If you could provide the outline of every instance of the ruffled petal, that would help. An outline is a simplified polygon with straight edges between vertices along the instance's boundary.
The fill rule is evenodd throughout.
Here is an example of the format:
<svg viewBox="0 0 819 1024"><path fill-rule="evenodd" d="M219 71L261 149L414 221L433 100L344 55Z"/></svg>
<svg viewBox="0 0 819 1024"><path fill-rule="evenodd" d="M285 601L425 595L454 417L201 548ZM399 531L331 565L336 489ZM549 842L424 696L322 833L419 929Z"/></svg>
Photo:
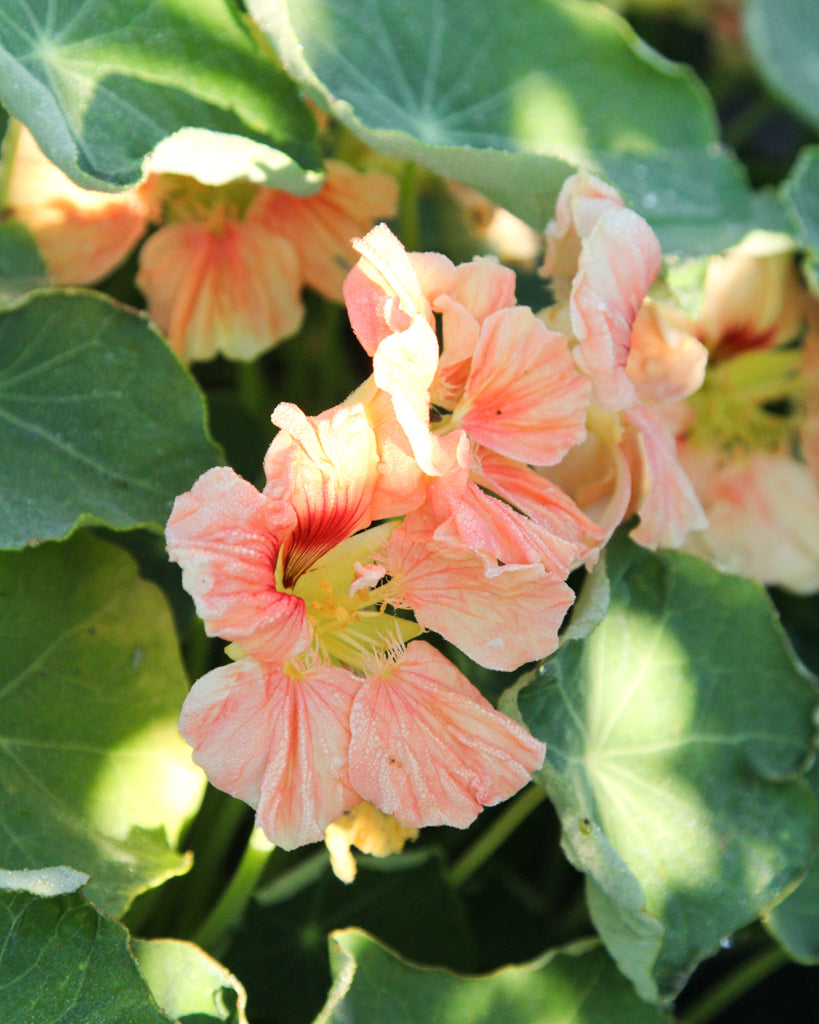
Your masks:
<svg viewBox="0 0 819 1024"><path fill-rule="evenodd" d="M324 667L294 679L278 666L244 658L238 662L213 670L197 682L184 703L180 719L180 732L194 750L194 758L215 786L238 797L257 809L257 822L271 841L287 850L322 839L325 827L361 800L350 785L347 769L350 709L361 681L341 669Z"/></svg>
<svg viewBox="0 0 819 1024"><path fill-rule="evenodd" d="M468 826L483 808L509 798L529 781L530 773L541 766L546 748L519 725L495 710L449 661L426 642L414 640L401 658L365 680L355 699L351 715L350 781L362 797L409 828L436 825Z"/></svg>
<svg viewBox="0 0 819 1024"><path fill-rule="evenodd" d="M453 423L462 426L472 438L494 451L525 463L547 465L557 463L569 449L583 440L591 386L575 369L564 336L550 331L527 307L514 307L490 315L484 322L463 398L453 415Z"/></svg>
<svg viewBox="0 0 819 1024"><path fill-rule="evenodd" d="M340 405L316 417L307 417L296 405L281 403L274 411L272 420L281 429L265 455L264 467L267 480L264 495L291 504L296 513L296 526L284 541L282 559L284 585L289 587L320 558L336 545L372 522L371 501L378 477L378 456L374 434L361 404Z"/></svg>
<svg viewBox="0 0 819 1024"><path fill-rule="evenodd" d="M309 645L310 631L302 599L276 589L276 569L280 547L295 526L295 515L290 505L268 498L228 468L217 467L205 473L188 492L176 498L166 530L169 557L183 567L183 586L192 596L209 635L217 635L241 644L247 651L267 660L280 660L305 650Z"/></svg>

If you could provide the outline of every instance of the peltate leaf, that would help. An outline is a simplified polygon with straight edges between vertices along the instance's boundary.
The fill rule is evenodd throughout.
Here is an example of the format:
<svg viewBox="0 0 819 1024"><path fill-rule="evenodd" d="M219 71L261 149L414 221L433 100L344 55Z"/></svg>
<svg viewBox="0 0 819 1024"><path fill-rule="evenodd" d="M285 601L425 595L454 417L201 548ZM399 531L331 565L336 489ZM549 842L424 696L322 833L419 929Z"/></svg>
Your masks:
<svg viewBox="0 0 819 1024"><path fill-rule="evenodd" d="M497 3L484 0L371 0L353 5L343 0L249 0L248 9L276 46L288 71L322 104L373 148L398 158L416 161L440 175L464 181L541 230L548 223L561 182L580 166L607 175L656 229L667 252L708 253L736 242L756 220L781 227L782 216L774 199L751 194L739 163L719 149L715 115L708 94L689 69L669 63L642 43L626 23L601 5L571 0L509 0L499 17Z"/></svg>
<svg viewBox="0 0 819 1024"><path fill-rule="evenodd" d="M172 850L182 828L199 804L204 780L176 730L176 718L187 689L169 610L159 589L139 579L132 559L123 551L82 532L68 542L0 555L0 644L4 652L0 681L3 714L0 724L0 865L8 869L35 869L63 865L91 875L84 894L108 913L120 914L135 895L188 868L186 859Z"/></svg>
<svg viewBox="0 0 819 1024"><path fill-rule="evenodd" d="M182 5L172 0L4 0L0 14L0 103L29 127L45 154L78 184L101 190L131 186L142 178L144 157L183 127L198 131L174 148L178 166L182 148L194 144L200 159L220 161L233 145L240 150L234 162L257 180L270 176L280 185L296 191L312 191L318 186L320 163L313 122L290 81L260 49L228 0L204 0Z"/></svg>
<svg viewBox="0 0 819 1024"><path fill-rule="evenodd" d="M193 380L143 318L131 314L100 295L78 292L46 292L33 295L26 303L0 315L0 448L3 452L0 493L0 548L13 548L65 536L83 521L97 521L118 529L166 522L174 498L221 458L205 430L202 397Z"/></svg>
<svg viewBox="0 0 819 1024"><path fill-rule="evenodd" d="M819 295L819 146L806 147L801 153L784 188L784 192L789 211L795 223L797 238L806 250L806 256L803 266L814 294Z"/></svg>
<svg viewBox="0 0 819 1024"><path fill-rule="evenodd" d="M674 552L653 554L619 538L607 548L605 561L595 572L608 572L611 591L608 612L586 639L568 642L542 666L531 683L518 691L518 708L533 733L548 744L542 779L561 816L564 848L573 864L588 875L589 906L595 925L617 963L647 1000L673 998L699 961L718 950L721 939L770 909L801 881L812 856L816 837L816 802L800 773L811 764L817 687L796 662L764 589L754 582L719 573L699 559Z"/></svg>
<svg viewBox="0 0 819 1024"><path fill-rule="evenodd" d="M520 966L506 967L482 977L466 977L410 964L356 928L334 932L330 939L330 957L335 981L326 1005L314 1024L341 1024L348 1021L387 1021L394 1024L521 1024L629 1024L660 1024L668 1018L641 1001L597 942L585 942L547 953L536 961Z"/></svg>
<svg viewBox="0 0 819 1024"><path fill-rule="evenodd" d="M819 65L816 60L816 42L819 37L819 6L812 0L747 0L743 10L746 37L761 72L773 89L816 129L819 129Z"/></svg>

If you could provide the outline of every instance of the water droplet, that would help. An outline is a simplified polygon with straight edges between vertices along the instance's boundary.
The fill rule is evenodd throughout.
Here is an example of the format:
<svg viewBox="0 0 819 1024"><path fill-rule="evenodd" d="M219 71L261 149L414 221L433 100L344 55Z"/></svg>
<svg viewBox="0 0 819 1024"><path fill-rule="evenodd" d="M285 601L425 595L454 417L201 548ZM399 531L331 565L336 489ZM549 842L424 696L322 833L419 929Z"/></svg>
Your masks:
<svg viewBox="0 0 819 1024"><path fill-rule="evenodd" d="M643 195L642 200L643 206L647 209L652 209L656 207L658 202L658 195L654 192L648 192Z"/></svg>
<svg viewBox="0 0 819 1024"><path fill-rule="evenodd" d="M734 940L732 936L726 936L720 939L720 944L721 948L728 950L733 948L734 944Z"/></svg>

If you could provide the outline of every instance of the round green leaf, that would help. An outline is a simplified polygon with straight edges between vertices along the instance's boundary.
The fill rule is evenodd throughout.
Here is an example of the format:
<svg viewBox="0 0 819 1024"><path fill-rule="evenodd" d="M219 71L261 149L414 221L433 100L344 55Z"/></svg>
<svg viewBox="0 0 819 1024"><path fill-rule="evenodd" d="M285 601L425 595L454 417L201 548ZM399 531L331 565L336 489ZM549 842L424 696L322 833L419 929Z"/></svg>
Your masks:
<svg viewBox="0 0 819 1024"><path fill-rule="evenodd" d="M128 933L123 926L95 910L79 895L65 895L48 899L25 893L0 893L0 1019L6 1024L154 1024L167 1024L172 1019L158 1008L139 972L128 947Z"/></svg>
<svg viewBox="0 0 819 1024"><path fill-rule="evenodd" d="M192 943L163 939L149 941L133 940L131 945L141 973L159 1006L173 1019L192 1024L207 1024L212 1021L246 1024L244 990L240 982L223 967Z"/></svg>
<svg viewBox="0 0 819 1024"><path fill-rule="evenodd" d="M4 453L0 477L0 548L16 548L43 540L64 537L83 521L97 521L118 529L166 522L175 495L187 489L200 474L221 459L205 430L202 396L191 377L143 318L133 315L100 295L78 292L37 293L24 304L0 315L0 448Z"/></svg>
<svg viewBox="0 0 819 1024"><path fill-rule="evenodd" d="M0 681L3 712L0 727L0 865L14 870L65 865L91 875L85 894L112 915L121 913L135 895L188 868L187 859L172 850L182 828L200 802L204 780L176 729L176 719L187 689L169 610L159 589L139 579L134 562L125 552L85 534L78 534L68 542L0 555L0 644L4 652Z"/></svg>
<svg viewBox="0 0 819 1024"><path fill-rule="evenodd" d="M815 294L819 295L819 146L806 147L801 153L784 188L784 194L797 230L797 238L807 251L804 266L808 280Z"/></svg>
<svg viewBox="0 0 819 1024"><path fill-rule="evenodd" d="M816 129L819 129L819 63L816 58L819 35L819 7L814 0L747 0L744 9L744 24L747 40L761 72L775 92L779 95Z"/></svg>
<svg viewBox="0 0 819 1024"><path fill-rule="evenodd" d="M801 774L813 757L817 687L795 660L765 590L756 583L717 572L701 560L674 552L653 554L625 540L610 545L598 572L608 572L611 591L608 612L586 639L566 643L517 694L518 708L531 731L548 745L542 780L561 814L564 848L573 864L590 876L588 895L593 921L616 961L646 999L673 998L697 963L719 949L720 940L781 901L804 875L816 842L816 804Z"/></svg>
<svg viewBox="0 0 819 1024"><path fill-rule="evenodd" d="M408 963L358 929L334 932L330 939L330 956L335 982L326 1005L314 1024L339 1024L350 1021L388 1021L392 1024L593 1024L660 1024L668 1018L640 1000L603 950L594 941L580 943L548 953L527 965L507 967L482 977L461 977L439 969L424 968Z"/></svg>
<svg viewBox="0 0 819 1024"><path fill-rule="evenodd" d="M375 0L353 5L342 0L249 0L249 10L273 41L290 73L339 119L374 148L395 157L415 161L444 176L467 182L541 230L553 214L555 199L564 179L580 166L608 176L657 230L666 252L710 253L739 240L760 213L781 220L770 200L755 201L739 164L719 149L715 115L708 94L689 69L669 63L644 45L625 22L601 5L565 0L511 0L501 8L490 0Z"/></svg>
<svg viewBox="0 0 819 1024"><path fill-rule="evenodd" d="M227 136L238 136L244 149L244 171L256 179L267 169L276 181L284 173L288 186L299 191L315 191L321 166L313 120L299 100L291 81L261 51L227 0L201 0L183 6L173 0L78 0L68 4L55 0L4 0L0 17L0 101L31 130L46 155L76 182L89 188L104 189L132 186L142 178L144 158L161 142L185 126L217 133L210 141L201 138L216 161L222 158Z"/></svg>

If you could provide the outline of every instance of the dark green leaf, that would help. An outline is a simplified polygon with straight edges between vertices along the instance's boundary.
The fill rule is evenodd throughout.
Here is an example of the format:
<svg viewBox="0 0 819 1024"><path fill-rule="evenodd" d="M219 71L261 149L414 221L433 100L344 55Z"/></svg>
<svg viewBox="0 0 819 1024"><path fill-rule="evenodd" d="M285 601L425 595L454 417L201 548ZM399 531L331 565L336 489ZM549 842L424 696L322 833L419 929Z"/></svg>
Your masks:
<svg viewBox="0 0 819 1024"><path fill-rule="evenodd" d="M597 572L608 572L611 591L608 613L586 639L566 643L518 694L518 709L534 734L548 743L542 780L561 814L564 848L573 864L588 875L589 908L598 931L619 965L646 999L673 998L696 965L719 948L720 940L776 905L803 876L814 850L817 805L800 773L811 763L817 687L795 660L764 589L754 582L719 573L697 558L676 553L652 554L627 541L616 540Z"/></svg>
<svg viewBox="0 0 819 1024"><path fill-rule="evenodd" d="M3 712L0 745L0 865L22 870L63 864L91 875L85 894L109 913L121 914L133 896L188 868L187 861L171 848L201 799L203 778L176 730L176 718L187 689L167 606L158 588L139 579L133 561L122 551L83 533L62 544L47 544L25 552L0 554L0 645L4 652L0 681Z"/></svg>
<svg viewBox="0 0 819 1024"><path fill-rule="evenodd" d="M806 250L805 270L814 293L819 295L819 147L807 147L800 155L784 188L784 194L797 229L797 239Z"/></svg>
<svg viewBox="0 0 819 1024"><path fill-rule="evenodd" d="M79 292L52 292L35 294L25 304L0 315L0 448L4 452L0 482L0 547L11 548L65 536L82 522L97 521L118 529L165 522L175 496L190 486L198 476L220 459L205 430L202 397L191 378L147 322L98 295Z"/></svg>
<svg viewBox="0 0 819 1024"><path fill-rule="evenodd" d="M158 1009L128 949L128 933L124 927L94 909L79 895L64 895L48 899L25 893L0 892L0 1018L6 1024L167 1024L172 1019Z"/></svg>

